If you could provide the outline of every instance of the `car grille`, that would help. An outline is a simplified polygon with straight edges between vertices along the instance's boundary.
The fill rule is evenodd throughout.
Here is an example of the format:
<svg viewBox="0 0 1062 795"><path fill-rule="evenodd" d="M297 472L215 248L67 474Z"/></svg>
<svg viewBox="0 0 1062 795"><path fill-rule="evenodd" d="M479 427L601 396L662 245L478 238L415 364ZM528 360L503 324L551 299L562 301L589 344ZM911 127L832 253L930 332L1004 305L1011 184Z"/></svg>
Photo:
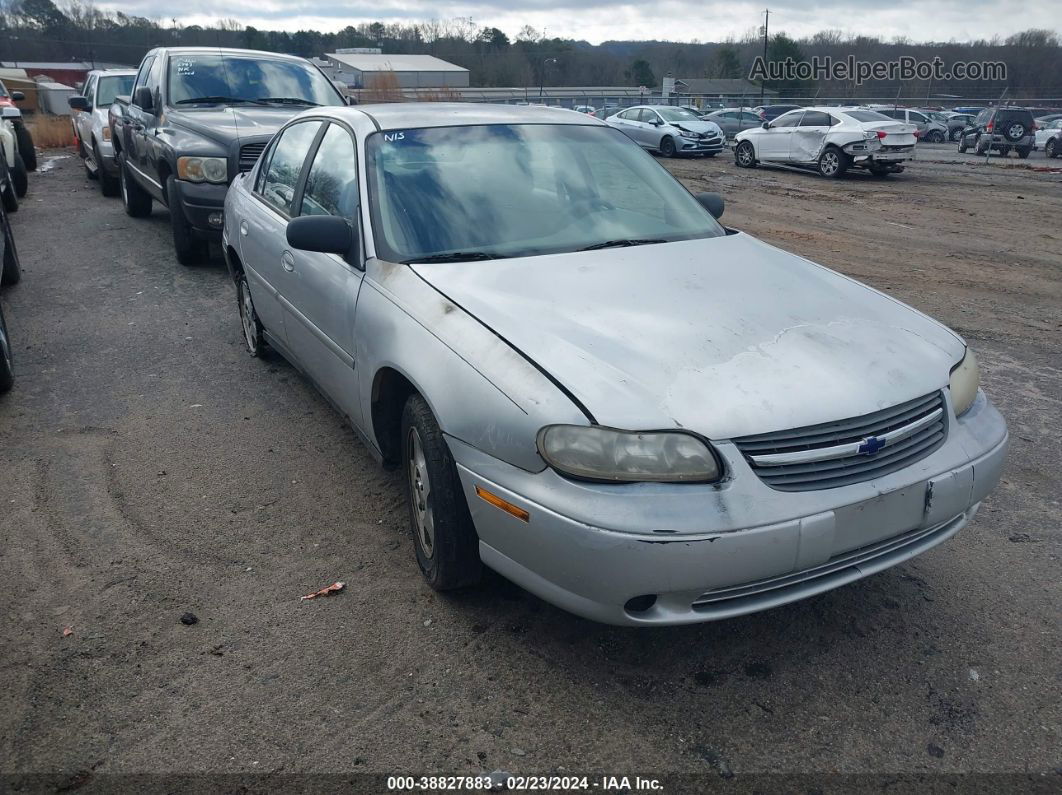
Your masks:
<svg viewBox="0 0 1062 795"><path fill-rule="evenodd" d="M894 472L927 456L943 443L947 429L945 405L942 393L936 393L857 418L777 432L738 438L734 442L754 471L768 486L781 491L803 491L834 488L868 480Z"/></svg>
<svg viewBox="0 0 1062 795"><path fill-rule="evenodd" d="M251 170L266 147L267 142L261 142L244 144L240 149L239 154L238 165L240 172L245 172Z"/></svg>

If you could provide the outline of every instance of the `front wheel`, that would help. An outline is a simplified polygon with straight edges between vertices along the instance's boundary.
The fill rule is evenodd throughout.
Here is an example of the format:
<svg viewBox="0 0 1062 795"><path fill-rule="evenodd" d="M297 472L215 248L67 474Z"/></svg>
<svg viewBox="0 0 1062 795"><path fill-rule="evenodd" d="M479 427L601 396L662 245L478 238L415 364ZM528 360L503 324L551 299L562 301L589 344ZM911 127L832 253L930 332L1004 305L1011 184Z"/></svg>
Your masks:
<svg viewBox="0 0 1062 795"><path fill-rule="evenodd" d="M751 168L755 167L756 163L755 151L753 145L747 141L743 141L735 148L735 163L738 167L747 168Z"/></svg>
<svg viewBox="0 0 1062 795"><path fill-rule="evenodd" d="M8 213L12 213L17 211L19 207L18 197L16 192L10 170L5 160L2 159L2 154L0 154L0 172L3 186L0 190L0 197L4 210Z"/></svg>
<svg viewBox="0 0 1062 795"><path fill-rule="evenodd" d="M11 170L11 177L15 192L19 198L25 197L28 191L28 181L27 166L20 153L16 152L14 158L14 166Z"/></svg>
<svg viewBox="0 0 1062 795"><path fill-rule="evenodd" d="M18 124L15 128L16 139L18 151L24 161L28 171L36 171L38 165L36 152L31 133L23 124Z"/></svg>
<svg viewBox="0 0 1062 795"><path fill-rule="evenodd" d="M676 146L674 140L669 136L662 139L659 149L663 156L669 158L675 157L676 153Z"/></svg>
<svg viewBox="0 0 1062 795"><path fill-rule="evenodd" d="M818 170L821 175L828 178L837 178L843 175L848 166L847 159L841 151L834 147L829 147L823 151L818 160Z"/></svg>
<svg viewBox="0 0 1062 795"><path fill-rule="evenodd" d="M0 308L0 393L5 393L12 388L14 381L13 365L10 342L2 308Z"/></svg>
<svg viewBox="0 0 1062 795"><path fill-rule="evenodd" d="M174 177L170 176L167 181L166 189L174 247L179 263L186 266L200 264L207 258L209 247L207 241L198 237L184 215L179 191Z"/></svg>
<svg viewBox="0 0 1062 795"><path fill-rule="evenodd" d="M1044 149L1045 157L1049 159L1056 158L1059 154L1058 139L1052 138L1046 142Z"/></svg>
<svg viewBox="0 0 1062 795"><path fill-rule="evenodd" d="M433 589L443 591L474 585L480 580L482 568L478 552L478 540L450 450L428 404L420 395L414 394L405 403L401 424L403 462L406 472L408 505L417 561L424 577Z"/></svg>
<svg viewBox="0 0 1062 795"><path fill-rule="evenodd" d="M949 135L950 141L956 142L960 139L962 131L961 128L952 131Z"/></svg>
<svg viewBox="0 0 1062 795"><path fill-rule="evenodd" d="M944 142L944 134L938 130L934 130L926 138L927 142L932 143L940 143Z"/></svg>
<svg viewBox="0 0 1062 795"><path fill-rule="evenodd" d="M21 279L21 270L20 261L9 221L4 217L2 222L3 226L4 250L2 265L0 272L0 285L7 286L17 284Z"/></svg>
<svg viewBox="0 0 1062 795"><path fill-rule="evenodd" d="M957 151L961 154L966 152L968 148L967 140L965 136L960 133L958 140L957 147Z"/></svg>
<svg viewBox="0 0 1062 795"><path fill-rule="evenodd" d="M136 218L144 218L150 215L152 207L152 198L130 175L125 153L118 154L120 190L126 215Z"/></svg>

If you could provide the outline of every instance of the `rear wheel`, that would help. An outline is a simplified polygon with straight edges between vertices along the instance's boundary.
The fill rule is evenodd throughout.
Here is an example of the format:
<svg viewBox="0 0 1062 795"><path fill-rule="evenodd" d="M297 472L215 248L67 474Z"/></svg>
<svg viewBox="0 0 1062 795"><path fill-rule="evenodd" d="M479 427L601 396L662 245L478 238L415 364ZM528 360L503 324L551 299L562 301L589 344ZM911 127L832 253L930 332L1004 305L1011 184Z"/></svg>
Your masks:
<svg viewBox="0 0 1062 795"><path fill-rule="evenodd" d="M838 178L843 175L848 166L847 158L844 153L835 147L830 146L826 148L819 157L818 162L818 170L821 175L828 178Z"/></svg>
<svg viewBox="0 0 1062 795"><path fill-rule="evenodd" d="M950 140L954 142L959 140L961 138L962 130L960 127L950 132L949 136Z"/></svg>
<svg viewBox="0 0 1062 795"><path fill-rule="evenodd" d="M5 216L3 220L4 253L0 275L0 285L7 286L17 284L21 279L21 271L20 262L13 234L9 222Z"/></svg>
<svg viewBox="0 0 1062 795"><path fill-rule="evenodd" d="M476 584L481 577L481 564L478 552L478 540L451 453L440 429L427 403L420 395L414 394L406 401L401 422L403 461L406 472L408 503L418 565L429 585L435 590L444 591Z"/></svg>
<svg viewBox="0 0 1062 795"><path fill-rule="evenodd" d="M136 218L143 218L150 215L152 207L152 197L141 187L135 181L130 175L124 152L118 155L120 190L125 211L130 216Z"/></svg>
<svg viewBox="0 0 1062 795"><path fill-rule="evenodd" d="M8 391L12 388L14 380L13 366L10 341L2 308L0 306L0 393L4 393Z"/></svg>
<svg viewBox="0 0 1062 795"><path fill-rule="evenodd" d="M888 177L892 171L889 167L880 165L871 165L867 168L873 176L880 178Z"/></svg>
<svg viewBox="0 0 1062 795"><path fill-rule="evenodd" d="M1015 149L1020 159L1024 159L1028 158L1032 150L1031 147L1016 147Z"/></svg>
<svg viewBox="0 0 1062 795"><path fill-rule="evenodd" d="M748 141L743 141L735 148L735 163L738 167L747 168L752 168L756 166L756 160L754 146Z"/></svg>
<svg viewBox="0 0 1062 795"><path fill-rule="evenodd" d="M662 138L659 149L662 155L669 158L675 157L676 153L676 146L674 140L669 136Z"/></svg>
<svg viewBox="0 0 1062 795"><path fill-rule="evenodd" d="M170 213L171 226L175 250L178 261L184 266L201 264L207 257L209 248L207 241L197 236L194 230L185 217L181 203L180 194L174 177L170 176L167 180L167 202Z"/></svg>

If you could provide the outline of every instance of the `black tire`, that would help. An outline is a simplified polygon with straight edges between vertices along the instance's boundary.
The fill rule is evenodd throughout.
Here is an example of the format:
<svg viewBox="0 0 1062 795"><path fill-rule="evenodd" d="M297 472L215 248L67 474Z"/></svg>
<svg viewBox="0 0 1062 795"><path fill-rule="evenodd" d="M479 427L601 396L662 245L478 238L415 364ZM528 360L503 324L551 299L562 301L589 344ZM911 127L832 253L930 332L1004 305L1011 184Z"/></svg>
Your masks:
<svg viewBox="0 0 1062 795"><path fill-rule="evenodd" d="M478 540L453 459L442 433L427 403L420 395L414 394L406 401L401 420L402 448L402 464L406 474L407 500L418 565L429 585L435 590L445 591L473 585L479 581L483 571L478 552ZM430 530L424 529L430 521Z"/></svg>
<svg viewBox="0 0 1062 795"><path fill-rule="evenodd" d="M118 155L120 190L126 215L136 218L143 218L151 215L152 205L152 197L130 176L124 152Z"/></svg>
<svg viewBox="0 0 1062 795"><path fill-rule="evenodd" d="M893 172L890 168L883 166L878 166L872 165L868 167L869 172L874 176L880 178L886 178Z"/></svg>
<svg viewBox="0 0 1062 795"><path fill-rule="evenodd" d="M960 133L958 140L957 147L957 151L961 154L966 152L968 148L967 140L966 136Z"/></svg>
<svg viewBox="0 0 1062 795"><path fill-rule="evenodd" d="M1051 159L1059 156L1060 152L1057 138L1051 138L1045 143L1044 152L1046 158Z"/></svg>
<svg viewBox="0 0 1062 795"><path fill-rule="evenodd" d="M817 169L821 176L833 179L840 178L845 172L849 165L848 158L843 151L834 146L827 146L820 155L818 160Z"/></svg>
<svg viewBox="0 0 1062 795"><path fill-rule="evenodd" d="M94 142L93 146L94 154L94 159L97 165L97 175L102 195L106 197L112 197L120 195L120 183L118 178L106 172L103 167L98 145Z"/></svg>
<svg viewBox="0 0 1062 795"><path fill-rule="evenodd" d="M949 133L949 139L954 142L957 142L961 138L962 134L962 128L957 128Z"/></svg>
<svg viewBox="0 0 1062 795"><path fill-rule="evenodd" d="M1031 153L1032 149L1031 147L1016 147L1015 149L1020 159L1024 159L1028 158Z"/></svg>
<svg viewBox="0 0 1062 795"><path fill-rule="evenodd" d="M983 155L987 154L990 147L990 142L984 142L979 136L974 146L975 153L979 155Z"/></svg>
<svg viewBox="0 0 1062 795"><path fill-rule="evenodd" d="M2 308L0 306L0 393L6 393L12 388L14 381L13 363L12 358L11 345Z"/></svg>
<svg viewBox="0 0 1062 795"><path fill-rule="evenodd" d="M737 167L748 168L754 168L757 164L754 146L748 141L741 141L735 149L735 163Z"/></svg>
<svg viewBox="0 0 1062 795"><path fill-rule="evenodd" d="M661 141L659 148L661 155L665 157L671 158L676 156L677 151L674 140L669 136L665 136Z"/></svg>
<svg viewBox="0 0 1062 795"><path fill-rule="evenodd" d="M26 196L28 189L28 181L27 166L20 154L16 152L14 158L15 161L13 169L11 169L11 179L15 192L20 199Z"/></svg>
<svg viewBox="0 0 1062 795"><path fill-rule="evenodd" d="M945 140L944 135L941 131L937 130L932 130L927 136L926 140L930 143L943 143Z"/></svg>
<svg viewBox="0 0 1062 795"><path fill-rule="evenodd" d="M1013 142L1021 140L1027 133L1027 129L1022 122L1015 121L1004 125L1003 130L1003 136L1009 141Z"/></svg>
<svg viewBox="0 0 1062 795"><path fill-rule="evenodd" d="M27 170L32 172L37 170L38 164L36 151L31 134L24 124L17 124L15 129L18 152L21 156L25 164Z"/></svg>
<svg viewBox="0 0 1062 795"><path fill-rule="evenodd" d="M166 187L167 203L169 208L172 233L175 252L179 263L186 266L197 265L205 261L209 252L209 245L207 241L197 236L194 230L187 220L182 209L179 191L176 184L176 178L170 176L167 180Z"/></svg>
<svg viewBox="0 0 1062 795"><path fill-rule="evenodd" d="M18 283L21 279L21 266L12 230L9 222L5 216L2 221L5 246L2 264L0 268L0 286L10 286Z"/></svg>
<svg viewBox="0 0 1062 795"><path fill-rule="evenodd" d="M251 356L257 358L264 358L265 352L264 329L256 313L246 277L242 272L237 277L237 299L246 350Z"/></svg>
<svg viewBox="0 0 1062 795"><path fill-rule="evenodd" d="M17 212L19 205L18 197L14 185L10 171L2 152L0 152L0 180L4 184L0 191L0 202L7 213Z"/></svg>

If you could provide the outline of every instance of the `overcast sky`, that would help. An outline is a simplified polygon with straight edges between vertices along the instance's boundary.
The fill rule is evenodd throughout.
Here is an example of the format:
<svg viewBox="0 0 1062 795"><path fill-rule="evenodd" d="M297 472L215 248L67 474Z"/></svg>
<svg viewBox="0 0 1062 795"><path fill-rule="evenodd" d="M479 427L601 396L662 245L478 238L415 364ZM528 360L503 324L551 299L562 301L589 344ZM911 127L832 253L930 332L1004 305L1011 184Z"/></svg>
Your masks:
<svg viewBox="0 0 1062 795"><path fill-rule="evenodd" d="M210 25L221 15L263 29L333 31L365 21L408 22L470 16L478 27L494 25L513 37L523 25L530 25L552 37L584 39L595 44L607 39L624 40L720 41L730 36L739 37L762 24L764 6L726 0L660 0L630 4L591 0L383 0L369 4L363 0L239 0L183 0L179 6L168 0L115 0L97 3L100 7L166 21L176 13L180 23ZM1033 26L1062 30L1062 4L1053 0L926 0L916 4L863 0L788 0L788 4L771 7L771 28L798 37L828 28L884 37L905 36L917 41L958 41L1007 35Z"/></svg>

